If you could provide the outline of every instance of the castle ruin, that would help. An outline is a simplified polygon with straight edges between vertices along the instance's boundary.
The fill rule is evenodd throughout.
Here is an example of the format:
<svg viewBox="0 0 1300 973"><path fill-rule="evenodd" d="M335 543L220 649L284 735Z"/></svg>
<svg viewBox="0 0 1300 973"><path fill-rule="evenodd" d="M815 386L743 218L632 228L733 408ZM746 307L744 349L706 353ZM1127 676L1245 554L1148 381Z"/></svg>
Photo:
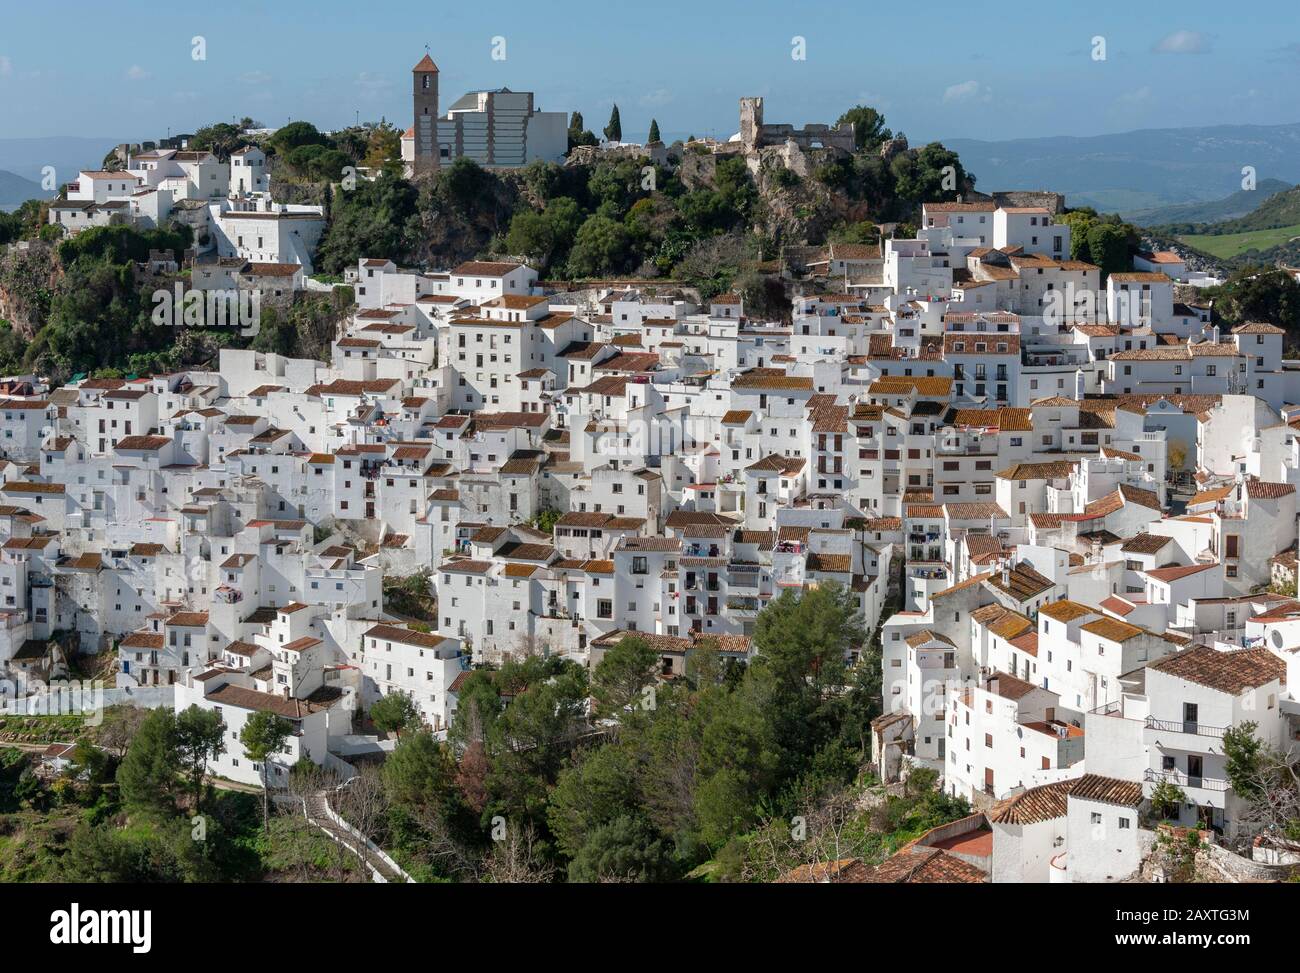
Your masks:
<svg viewBox="0 0 1300 973"><path fill-rule="evenodd" d="M740 140L747 154L768 146L780 146L793 141L800 149L834 148L853 153L855 146L854 126L850 122L833 127L823 124L811 124L799 129L789 124L768 124L764 122L763 98L759 97L740 98Z"/></svg>

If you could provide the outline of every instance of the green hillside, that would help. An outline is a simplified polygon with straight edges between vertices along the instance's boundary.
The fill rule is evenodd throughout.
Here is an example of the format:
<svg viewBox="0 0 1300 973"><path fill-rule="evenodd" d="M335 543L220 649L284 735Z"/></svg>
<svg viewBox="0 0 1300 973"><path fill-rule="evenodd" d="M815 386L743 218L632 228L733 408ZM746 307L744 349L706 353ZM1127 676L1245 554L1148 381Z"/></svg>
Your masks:
<svg viewBox="0 0 1300 973"><path fill-rule="evenodd" d="M1300 222L1287 226L1227 234L1189 234L1176 237L1180 242L1215 257L1227 260L1252 251L1266 251L1300 237Z"/></svg>
<svg viewBox="0 0 1300 973"><path fill-rule="evenodd" d="M1168 234L1181 236L1226 235L1246 234L1255 231L1289 227L1300 223L1300 186L1295 186L1270 196L1252 211L1241 217L1209 223L1191 224L1169 224L1153 228Z"/></svg>

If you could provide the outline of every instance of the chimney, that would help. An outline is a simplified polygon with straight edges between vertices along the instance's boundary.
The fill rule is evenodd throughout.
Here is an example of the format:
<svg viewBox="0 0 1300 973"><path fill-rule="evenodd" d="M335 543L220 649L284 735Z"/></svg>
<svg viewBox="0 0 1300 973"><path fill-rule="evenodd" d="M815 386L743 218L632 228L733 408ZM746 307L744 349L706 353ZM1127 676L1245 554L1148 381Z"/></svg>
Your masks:
<svg viewBox="0 0 1300 973"><path fill-rule="evenodd" d="M1217 325L1212 328L1211 335L1211 339L1214 345L1219 344L1220 338L1220 330Z"/></svg>

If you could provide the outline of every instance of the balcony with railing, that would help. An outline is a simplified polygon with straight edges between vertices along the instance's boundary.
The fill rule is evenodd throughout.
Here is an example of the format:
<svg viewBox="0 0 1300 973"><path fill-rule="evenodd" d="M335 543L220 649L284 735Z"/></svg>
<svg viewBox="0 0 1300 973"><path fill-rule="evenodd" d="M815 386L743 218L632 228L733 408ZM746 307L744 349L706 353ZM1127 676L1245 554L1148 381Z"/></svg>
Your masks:
<svg viewBox="0 0 1300 973"><path fill-rule="evenodd" d="M727 610L730 615L740 618L755 618L762 607L758 598L752 597L729 597L726 604Z"/></svg>
<svg viewBox="0 0 1300 973"><path fill-rule="evenodd" d="M1145 720L1145 726L1149 729L1160 731L1216 738L1222 738L1226 731L1227 727L1210 726L1194 721L1177 721L1161 720L1148 716Z"/></svg>
<svg viewBox="0 0 1300 973"><path fill-rule="evenodd" d="M687 557L704 558L716 558L720 556L720 548L717 544L707 545L695 543L686 546L683 551L683 556Z"/></svg>
<svg viewBox="0 0 1300 973"><path fill-rule="evenodd" d="M1219 792L1226 792L1231 786L1227 780L1202 776L1193 776L1179 770L1163 770L1147 769L1144 774L1144 781L1151 784L1168 783L1174 784L1185 791L1196 790Z"/></svg>

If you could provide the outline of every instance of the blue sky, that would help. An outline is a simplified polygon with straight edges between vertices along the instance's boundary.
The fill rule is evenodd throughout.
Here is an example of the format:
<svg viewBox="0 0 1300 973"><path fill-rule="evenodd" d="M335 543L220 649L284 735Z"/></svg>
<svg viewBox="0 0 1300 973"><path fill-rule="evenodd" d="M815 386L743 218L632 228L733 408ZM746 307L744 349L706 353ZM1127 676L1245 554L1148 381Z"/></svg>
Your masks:
<svg viewBox="0 0 1300 973"><path fill-rule="evenodd" d="M710 0L625 3L615 0L573 0L444 4L421 0L231 0L143 7L71 0L52 5L6 1L0 8L0 138L82 134L136 140L248 114L272 126L303 117L327 128L381 115L408 124L410 69L429 47L442 72L442 105L469 89L502 86L534 91L543 110L582 110L589 127L599 131L617 101L626 138L642 138L653 115L666 135L711 134L726 138L736 129L737 98L762 94L770 122L833 121L843 109L861 101L876 106L914 141L946 137L1006 138L1114 132L1143 127L1300 121L1300 25L1292 1L1256 0L1239 8L1193 0L1161 12L1155 6L1099 0L1068 9L1060 3L983 6L952 2L828 3ZM792 37L806 38L807 60L791 59ZM1106 38L1106 61L1091 59L1092 37ZM191 38L206 38L207 60L192 59ZM492 60L493 37L505 38L505 60Z"/></svg>

